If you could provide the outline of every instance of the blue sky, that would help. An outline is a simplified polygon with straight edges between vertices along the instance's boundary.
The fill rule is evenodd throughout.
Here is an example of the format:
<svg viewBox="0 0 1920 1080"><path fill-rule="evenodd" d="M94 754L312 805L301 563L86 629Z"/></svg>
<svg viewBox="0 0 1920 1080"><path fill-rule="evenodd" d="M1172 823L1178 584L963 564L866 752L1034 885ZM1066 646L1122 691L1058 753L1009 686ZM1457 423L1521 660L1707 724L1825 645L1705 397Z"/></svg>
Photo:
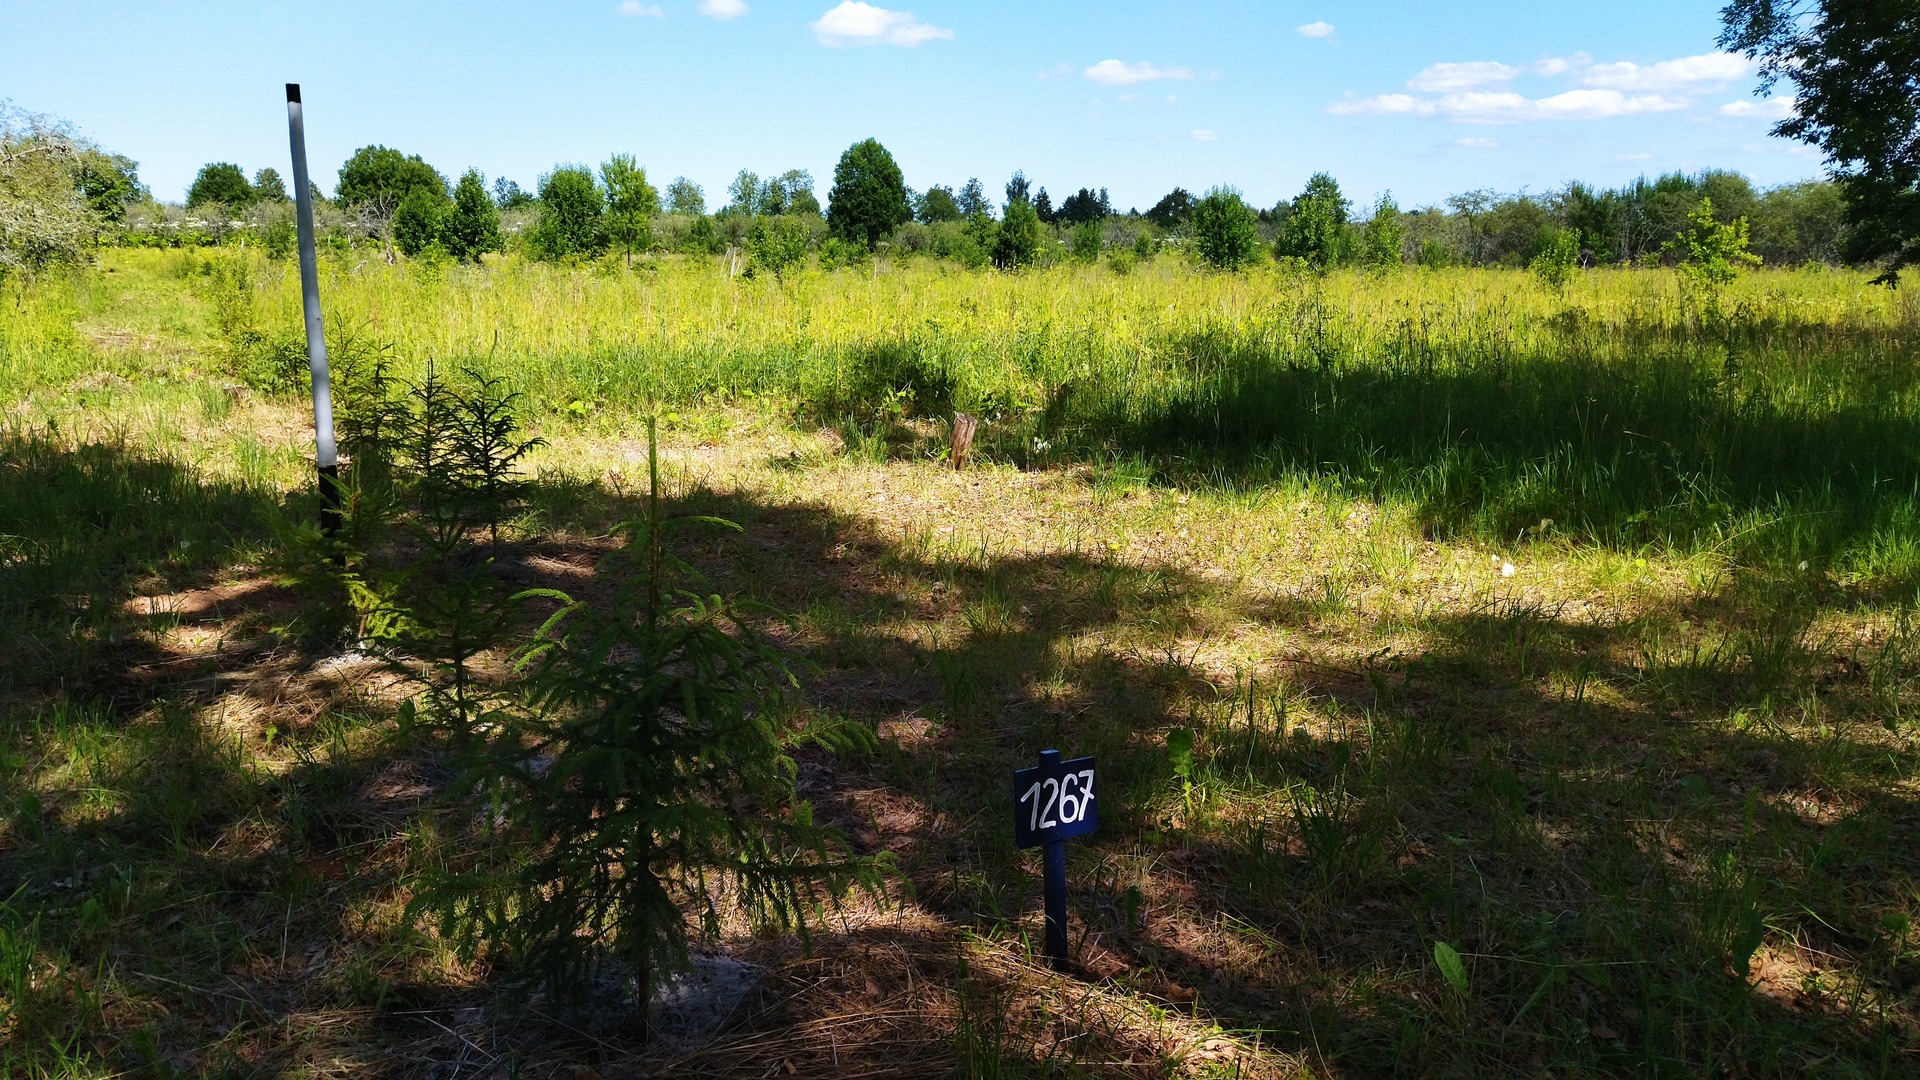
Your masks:
<svg viewBox="0 0 1920 1080"><path fill-rule="evenodd" d="M995 195L1016 167L1061 198L1079 186L1109 187L1115 205L1145 208L1171 188L1233 184L1260 206L1297 193L1311 172L1328 170L1362 203L1388 188L1408 208L1472 188L1547 190L1575 178L1608 185L1673 169L1735 168L1764 186L1818 175L1819 159L1765 133L1783 103L1754 100L1750 64L1715 52L1720 0L1403 3L1308 0L1210 0L1176 4L914 0L550 0L544 3L0 3L0 38L15 44L0 75L0 99L70 119L82 132L135 159L158 197L179 199L200 165L220 160L287 170L283 82L303 83L314 172L325 187L354 148L377 142L420 154L449 176L471 166L530 185L554 164L635 152L658 183L683 174L703 185L714 205L737 170L810 169L824 198L839 152L869 135L891 148L914 188L981 177Z"/></svg>

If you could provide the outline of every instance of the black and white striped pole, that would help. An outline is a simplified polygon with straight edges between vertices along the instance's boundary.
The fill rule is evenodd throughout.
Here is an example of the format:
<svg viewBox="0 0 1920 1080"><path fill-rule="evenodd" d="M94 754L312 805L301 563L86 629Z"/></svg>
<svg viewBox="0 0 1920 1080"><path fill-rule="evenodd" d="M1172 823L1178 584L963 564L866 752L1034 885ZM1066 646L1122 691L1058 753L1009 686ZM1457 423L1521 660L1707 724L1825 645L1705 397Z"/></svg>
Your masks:
<svg viewBox="0 0 1920 1080"><path fill-rule="evenodd" d="M297 223L305 331L310 362L316 438L317 485L321 501L320 522L324 534L330 538L338 531L341 518L337 449L334 434L329 370L319 295L311 191L304 138L300 85L289 83L286 88L293 175L296 191Z"/></svg>

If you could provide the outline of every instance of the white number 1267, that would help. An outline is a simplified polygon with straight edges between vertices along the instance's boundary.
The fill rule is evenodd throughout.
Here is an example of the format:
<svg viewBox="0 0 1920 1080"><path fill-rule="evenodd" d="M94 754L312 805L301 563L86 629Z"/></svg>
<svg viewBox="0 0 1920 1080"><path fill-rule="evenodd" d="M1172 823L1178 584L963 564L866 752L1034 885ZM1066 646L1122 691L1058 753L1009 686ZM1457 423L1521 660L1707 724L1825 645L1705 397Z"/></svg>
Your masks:
<svg viewBox="0 0 1920 1080"><path fill-rule="evenodd" d="M1094 799L1094 771L1090 769L1066 774L1058 781L1052 778L1046 778L1031 785L1019 799L1020 803L1032 802L1029 827L1031 831L1074 823L1082 818ZM1057 810L1058 820L1053 819Z"/></svg>

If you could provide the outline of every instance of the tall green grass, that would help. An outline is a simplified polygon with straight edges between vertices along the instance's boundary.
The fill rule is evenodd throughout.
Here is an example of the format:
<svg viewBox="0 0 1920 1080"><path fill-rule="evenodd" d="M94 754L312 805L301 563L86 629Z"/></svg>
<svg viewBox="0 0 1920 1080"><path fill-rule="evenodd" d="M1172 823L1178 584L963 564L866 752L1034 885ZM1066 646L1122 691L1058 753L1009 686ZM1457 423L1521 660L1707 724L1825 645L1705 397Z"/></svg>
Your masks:
<svg viewBox="0 0 1920 1080"><path fill-rule="evenodd" d="M403 373L434 359L478 363L508 377L554 420L614 428L651 408L758 401L807 421L873 426L961 409L991 418L986 451L1024 463L1097 455L1141 456L1175 483L1329 480L1366 497L1412 504L1433 533L1504 539L1550 533L1587 543L1721 554L1746 563L1821 562L1853 577L1905 585L1920 577L1920 470L1910 452L1920 400L1913 364L1920 305L1844 271L1754 273L1735 286L1719 319L1687 307L1669 271L1589 272L1561 294L1516 271L1410 269L1374 275L1206 274L1164 258L1126 276L1070 265L1021 275L965 273L943 263L907 262L858 271L806 271L787 283L731 279L720 261L668 259L628 271L614 263L568 268L506 259L478 269L386 264L357 258L327 262L322 290L337 336L388 345ZM197 298L200 326L177 317L181 332L215 338L238 321L257 328L255 346L288 368L282 386L302 385L297 280L289 265L229 254L114 252L117 290L136 284Z"/></svg>

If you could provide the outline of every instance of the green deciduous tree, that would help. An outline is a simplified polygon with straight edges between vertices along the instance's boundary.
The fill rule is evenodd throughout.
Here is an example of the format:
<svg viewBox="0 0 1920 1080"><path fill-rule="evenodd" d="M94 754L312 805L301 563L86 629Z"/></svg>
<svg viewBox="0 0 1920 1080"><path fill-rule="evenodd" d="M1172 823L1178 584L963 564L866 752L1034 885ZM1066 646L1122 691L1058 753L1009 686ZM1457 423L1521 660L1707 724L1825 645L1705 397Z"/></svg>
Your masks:
<svg viewBox="0 0 1920 1080"><path fill-rule="evenodd" d="M1238 270L1258 258L1261 243L1256 214L1244 201L1237 189L1221 186L1212 189L1193 206L1191 220L1195 248L1202 262L1216 269Z"/></svg>
<svg viewBox="0 0 1920 1080"><path fill-rule="evenodd" d="M634 251L647 249L652 244L651 219L660 210L658 193L647 180L645 171L632 155L619 154L601 165L601 178L605 190L606 206L605 227L609 240L624 251L629 265Z"/></svg>
<svg viewBox="0 0 1920 1080"><path fill-rule="evenodd" d="M836 165L833 186L829 194L828 223L833 235L844 240L861 243L871 247L912 216L902 172L891 154L876 140L869 138L850 147Z"/></svg>
<svg viewBox="0 0 1920 1080"><path fill-rule="evenodd" d="M756 219L748 235L749 273L770 272L779 280L784 281L784 275L804 261L808 253L809 233L804 220L794 215L763 215Z"/></svg>
<svg viewBox="0 0 1920 1080"><path fill-rule="evenodd" d="M450 254L462 260L477 263L486 252L502 249L499 209L489 195L483 175L475 169L469 169L461 177L455 188L453 203L443 231L443 242Z"/></svg>
<svg viewBox="0 0 1920 1080"><path fill-rule="evenodd" d="M562 165L541 179L539 187L540 218L528 236L528 243L536 257L547 259L596 254L603 249L606 241L603 227L604 199L591 170L585 165Z"/></svg>
<svg viewBox="0 0 1920 1080"><path fill-rule="evenodd" d="M1276 253L1300 259L1316 270L1325 271L1337 267L1347 259L1352 248L1352 238L1348 227L1349 203L1342 194L1337 183L1328 173L1313 174L1300 196L1293 201L1292 210L1275 242Z"/></svg>
<svg viewBox="0 0 1920 1080"><path fill-rule="evenodd" d="M10 278L18 282L22 301L29 283L54 267L80 264L101 218L90 206L75 176L82 149L64 125L48 117L0 108L0 286Z"/></svg>
<svg viewBox="0 0 1920 1080"><path fill-rule="evenodd" d="M1580 234L1574 228L1557 229L1541 251L1532 261L1529 267L1539 279L1557 292L1563 291L1579 266Z"/></svg>
<svg viewBox="0 0 1920 1080"><path fill-rule="evenodd" d="M1361 239L1361 259L1368 268L1382 269L1400 266L1402 261L1405 231L1401 213L1390 192L1385 192L1376 200Z"/></svg>
<svg viewBox="0 0 1920 1080"><path fill-rule="evenodd" d="M819 214L821 208L813 190L814 182L809 172L805 170L794 169L786 172L766 183L761 204L761 212L771 214Z"/></svg>
<svg viewBox="0 0 1920 1080"><path fill-rule="evenodd" d="M200 169L187 194L187 207L195 208L212 202L230 207L243 208L255 202L255 194L244 173L237 165L222 162L207 164Z"/></svg>
<svg viewBox="0 0 1920 1080"><path fill-rule="evenodd" d="M692 215L704 215L706 211L703 191L700 186L683 176L678 176L666 188L666 208L668 213Z"/></svg>
<svg viewBox="0 0 1920 1080"><path fill-rule="evenodd" d="M451 205L445 196L429 188L421 187L414 190L404 198L394 212L392 227L393 241L402 253L410 257L420 254L431 245L439 244L444 247L443 234L450 218Z"/></svg>
<svg viewBox="0 0 1920 1080"><path fill-rule="evenodd" d="M417 155L408 156L395 149L375 145L361 148L340 168L335 193L338 201L350 206L370 204L383 209L396 208L413 191L424 188L437 192L443 199L447 193L446 180Z"/></svg>
<svg viewBox="0 0 1920 1080"><path fill-rule="evenodd" d="M917 220L929 225L945 221L960 221L964 217L951 187L936 185L931 187L915 201L915 211Z"/></svg>
<svg viewBox="0 0 1920 1080"><path fill-rule="evenodd" d="M1869 2L1865 0L1731 0L1723 10L1722 46L1761 60L1764 92L1784 77L1796 86L1795 113L1775 126L1774 134L1816 145L1825 153L1830 174L1843 185L1849 231L1848 254L1858 261L1880 261L1886 268L1881 280L1893 282L1901 268L1920 261L1920 8L1909 2Z"/></svg>
<svg viewBox="0 0 1920 1080"><path fill-rule="evenodd" d="M129 205L149 197L148 189L139 181L136 162L121 155L113 154L82 144L75 144L78 151L75 164L76 181L90 209L105 222L121 222Z"/></svg>
<svg viewBox="0 0 1920 1080"><path fill-rule="evenodd" d="M729 203L717 213L729 213L753 216L760 214L766 190L758 174L743 168L728 186Z"/></svg>
<svg viewBox="0 0 1920 1080"><path fill-rule="evenodd" d="M1681 256L1678 268L1686 295L1700 304L1709 315L1717 316L1720 311L1720 296L1725 287L1735 281L1742 269L1759 264L1761 260L1748 251L1749 226L1744 217L1725 224L1716 220L1711 199L1704 197L1688 217L1688 225L1667 247L1668 252Z"/></svg>

